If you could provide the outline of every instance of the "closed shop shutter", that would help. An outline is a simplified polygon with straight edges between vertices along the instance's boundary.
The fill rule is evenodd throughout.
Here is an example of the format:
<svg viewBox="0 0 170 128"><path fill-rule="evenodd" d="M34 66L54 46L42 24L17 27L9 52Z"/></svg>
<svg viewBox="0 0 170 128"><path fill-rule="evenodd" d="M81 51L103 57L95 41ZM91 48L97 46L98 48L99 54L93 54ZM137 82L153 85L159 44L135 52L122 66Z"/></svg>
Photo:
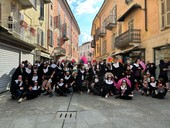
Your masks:
<svg viewBox="0 0 170 128"><path fill-rule="evenodd" d="M0 92L2 92L6 90L10 85L12 75L17 67L18 67L19 63L19 50L17 50L3 46L0 45Z"/></svg>
<svg viewBox="0 0 170 128"><path fill-rule="evenodd" d="M22 53L22 61L28 60L27 61L32 64L33 64L33 61L34 55L29 53L23 52Z"/></svg>

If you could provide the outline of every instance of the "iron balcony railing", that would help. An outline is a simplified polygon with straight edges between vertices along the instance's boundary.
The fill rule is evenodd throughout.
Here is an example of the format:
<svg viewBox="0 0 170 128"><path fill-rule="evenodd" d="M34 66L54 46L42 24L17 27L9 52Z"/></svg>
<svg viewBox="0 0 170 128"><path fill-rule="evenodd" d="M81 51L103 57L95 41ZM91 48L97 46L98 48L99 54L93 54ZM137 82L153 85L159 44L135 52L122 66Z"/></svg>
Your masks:
<svg viewBox="0 0 170 128"><path fill-rule="evenodd" d="M54 55L57 56L65 56L66 54L66 50L64 48L60 47L55 47L54 50Z"/></svg>
<svg viewBox="0 0 170 128"><path fill-rule="evenodd" d="M21 23L22 21L24 21L19 18L18 17L19 14L13 14L13 16L2 16L0 22L0 24L1 26L9 29L9 33L10 31L14 37L24 41L24 42L31 43L31 44L35 43L36 37L34 34L36 34L32 32L29 27L25 28L24 27Z"/></svg>
<svg viewBox="0 0 170 128"><path fill-rule="evenodd" d="M97 36L101 37L102 38L106 35L106 31L105 26L103 26L97 29Z"/></svg>
<svg viewBox="0 0 170 128"><path fill-rule="evenodd" d="M62 37L64 41L68 41L69 39L67 29L67 23L64 23L62 27Z"/></svg>
<svg viewBox="0 0 170 128"><path fill-rule="evenodd" d="M114 15L109 15L106 19L106 27L105 28L109 30L112 30L113 27L116 27L116 16Z"/></svg>
<svg viewBox="0 0 170 128"><path fill-rule="evenodd" d="M121 36L116 37L115 42L115 47L120 48L125 47L129 45L131 44L129 43L140 43L141 41L140 33L140 29L131 29L127 31L120 35Z"/></svg>

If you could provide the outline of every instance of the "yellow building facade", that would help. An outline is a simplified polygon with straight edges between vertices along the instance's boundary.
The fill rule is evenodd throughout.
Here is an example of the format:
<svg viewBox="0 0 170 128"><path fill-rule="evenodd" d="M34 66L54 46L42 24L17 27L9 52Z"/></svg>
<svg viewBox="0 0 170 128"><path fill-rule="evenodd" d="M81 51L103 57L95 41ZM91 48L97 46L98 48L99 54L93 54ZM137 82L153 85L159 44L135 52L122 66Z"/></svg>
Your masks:
<svg viewBox="0 0 170 128"><path fill-rule="evenodd" d="M140 58L145 61L155 62L158 65L160 59L170 59L170 4L170 0L111 0L105 0L100 10L96 16L93 22L92 32L92 36L96 35L92 43L92 46L95 47L95 59L104 59L108 56L119 56L125 63L128 58L131 58L133 62L136 58ZM108 23L116 25L109 30L107 17L112 15L116 16ZM102 34L97 31L102 28L103 26L103 37L99 36ZM105 54L102 53L104 50ZM111 47L113 48L111 51Z"/></svg>

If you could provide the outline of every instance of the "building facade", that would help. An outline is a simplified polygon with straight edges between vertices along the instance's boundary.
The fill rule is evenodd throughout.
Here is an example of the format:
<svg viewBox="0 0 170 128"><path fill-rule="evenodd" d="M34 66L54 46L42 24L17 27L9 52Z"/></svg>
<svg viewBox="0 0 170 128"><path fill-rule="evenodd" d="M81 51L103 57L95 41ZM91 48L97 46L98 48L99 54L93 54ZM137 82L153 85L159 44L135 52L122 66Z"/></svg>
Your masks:
<svg viewBox="0 0 170 128"><path fill-rule="evenodd" d="M75 59L73 60L78 61L78 46L80 31L78 24L68 4L66 0L53 0L53 3L50 5L48 6L54 6L49 8L53 8L53 12L50 17L53 15L53 19L50 20L53 20L53 31L52 29L53 37L53 45L50 45L54 47L54 48L51 55L55 58L53 59L58 59L60 56L60 59L65 59L70 60Z"/></svg>
<svg viewBox="0 0 170 128"><path fill-rule="evenodd" d="M74 58L78 60L78 54L77 50L78 48L78 37L80 33L79 27L76 21L66 0L1 0L0 3L0 61L0 92L5 90L10 84L10 80L13 73L18 66L20 62L27 60L32 64L37 60L41 62L51 59L57 59L62 56L66 56L71 55L70 58ZM55 17L59 15L58 14L62 14L61 22ZM56 27L60 23L59 29ZM71 47L67 46L70 43ZM67 52L71 51L71 54ZM59 11L61 8L61 13ZM70 48L71 50L67 50Z"/></svg>
<svg viewBox="0 0 170 128"><path fill-rule="evenodd" d="M93 48L91 48L91 42L90 41L88 42L83 43L80 47L79 45L79 61L80 61L82 57L86 57L87 61L90 62L92 61L93 57Z"/></svg>
<svg viewBox="0 0 170 128"><path fill-rule="evenodd" d="M103 59L109 56L119 56L125 63L128 58L131 58L133 62L136 58L140 58L145 61L155 62L158 66L160 59L166 59L170 60L170 4L170 0L155 0L154 2L151 0L110 0L105 0L100 10L93 21L92 28L91 32L93 37L92 45L95 49L95 59Z"/></svg>

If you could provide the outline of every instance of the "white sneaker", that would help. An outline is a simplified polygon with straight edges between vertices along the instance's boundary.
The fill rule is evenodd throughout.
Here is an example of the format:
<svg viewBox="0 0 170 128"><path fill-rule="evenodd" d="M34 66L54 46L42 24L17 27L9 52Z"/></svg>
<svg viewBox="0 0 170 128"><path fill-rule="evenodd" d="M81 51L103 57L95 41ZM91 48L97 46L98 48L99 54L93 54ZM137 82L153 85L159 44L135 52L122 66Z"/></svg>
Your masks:
<svg viewBox="0 0 170 128"><path fill-rule="evenodd" d="M107 98L108 98L108 94L104 97Z"/></svg>
<svg viewBox="0 0 170 128"><path fill-rule="evenodd" d="M23 100L23 98L20 98L18 101L18 103L21 103Z"/></svg>
<svg viewBox="0 0 170 128"><path fill-rule="evenodd" d="M89 88L87 91L88 95L90 92Z"/></svg>

